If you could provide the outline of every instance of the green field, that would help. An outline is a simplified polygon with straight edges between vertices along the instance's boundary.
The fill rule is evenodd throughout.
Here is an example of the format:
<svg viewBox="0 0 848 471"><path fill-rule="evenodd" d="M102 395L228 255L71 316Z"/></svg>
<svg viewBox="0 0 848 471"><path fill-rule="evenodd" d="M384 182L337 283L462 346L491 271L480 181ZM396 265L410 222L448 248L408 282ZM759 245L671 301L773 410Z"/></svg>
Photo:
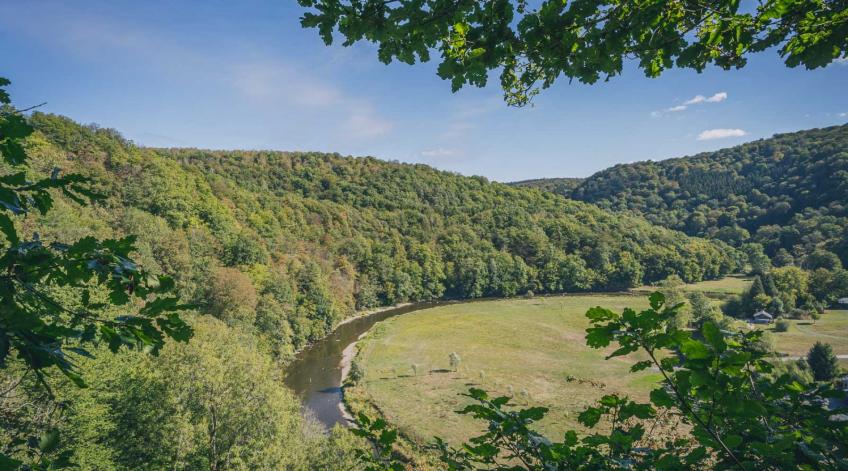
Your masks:
<svg viewBox="0 0 848 471"><path fill-rule="evenodd" d="M776 348L779 352L794 356L802 356L806 355L811 346L817 341L828 343L832 346L835 354L840 355L848 355L848 310L834 310L825 312L815 324L808 320L791 320L791 326L787 332L775 332L773 326L767 327L774 334Z"/></svg>
<svg viewBox="0 0 848 471"><path fill-rule="evenodd" d="M699 291L717 296L738 295L744 294L750 287L752 282L752 278L746 275L732 275L716 280L710 280L687 284L682 286L682 289L686 291ZM657 290L657 286L642 286L631 290L637 293L649 293Z"/></svg>
<svg viewBox="0 0 848 471"><path fill-rule="evenodd" d="M548 406L552 411L540 425L542 430L555 437L569 427L576 427L576 414L604 394L621 391L644 400L659 374L649 372L634 374L627 371L634 360L625 358L604 360L604 352L586 347L584 337L588 323L584 315L589 307L600 305L617 310L627 307L644 308L648 304L644 297L620 295L588 296L584 295L480 302L444 306L397 317L378 324L361 343L357 361L364 366L365 375L359 386L349 394L354 410L367 401L377 406L382 414L405 435L417 441L427 441L437 434L455 443L480 429L481 423L455 413L466 401L460 394L472 386L481 387L496 394L508 395L511 385L516 402ZM458 372L448 371L450 352L456 352L463 358ZM417 376L413 376L412 364L419 365Z"/></svg>
<svg viewBox="0 0 848 471"><path fill-rule="evenodd" d="M604 352L585 347L584 335L588 323L584 314L588 308L599 305L619 311L625 307L644 308L647 303L643 296L621 295L581 295L477 302L443 306L396 317L378 324L360 343L357 361L364 369L364 378L346 393L346 400L354 411L370 408L380 413L407 437L418 443L428 442L436 434L455 443L480 431L485 424L454 413L467 402L460 394L470 387L480 387L498 395L513 395L515 404L542 405L551 409L539 428L550 436L557 436L570 427L582 430L576 422L576 415L604 394L618 392L643 400L660 375L649 371L634 375L627 370L636 358L604 359ZM816 340L832 343L836 354L848 354L848 311L829 311L814 325L809 321L795 321L788 332L773 333L777 349L786 354L802 357ZM453 351L463 358L458 372L449 371L449 355Z"/></svg>

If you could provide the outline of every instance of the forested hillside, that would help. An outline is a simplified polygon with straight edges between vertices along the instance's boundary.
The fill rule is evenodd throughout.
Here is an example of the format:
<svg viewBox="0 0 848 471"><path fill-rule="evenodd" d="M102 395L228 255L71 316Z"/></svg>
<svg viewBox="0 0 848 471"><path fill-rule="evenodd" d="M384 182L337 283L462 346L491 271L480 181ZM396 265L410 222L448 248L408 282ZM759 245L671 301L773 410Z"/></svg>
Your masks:
<svg viewBox="0 0 848 471"><path fill-rule="evenodd" d="M29 141L33 165L48 173L54 166L84 173L96 179L107 199L94 213L63 202L44 220L31 222L44 238L62 241L87 235L138 234L142 263L151 269L173 276L183 297L227 322L252 326L282 357L321 335L354 310L403 302L449 297L511 296L526 293L624 289L678 274L687 282L716 277L738 267L737 253L727 247L652 226L640 218L617 216L593 206L546 193L438 171L426 166L391 163L369 158L348 158L333 154L266 152L222 152L191 149L149 149L136 147L111 130L82 126L62 117L36 113L30 118L38 133Z"/></svg>
<svg viewBox="0 0 848 471"><path fill-rule="evenodd" d="M521 187L526 187L537 188L546 191L552 192L566 197L570 196L574 189L578 187L582 183L583 179L579 178L571 178L566 177L562 178L544 178L519 181L510 183L510 185Z"/></svg>
<svg viewBox="0 0 848 471"><path fill-rule="evenodd" d="M552 190L570 198L594 203L603 208L615 210L632 210L658 224L694 235L715 238L737 246L747 243L760 243L777 265L796 264L816 268L827 255L823 251L837 254L843 264L848 264L848 125L778 135L720 151L657 162L650 161L618 165L594 174L574 187L559 185ZM817 250L816 254L808 263L807 258ZM550 183L544 183L541 188L550 188Z"/></svg>

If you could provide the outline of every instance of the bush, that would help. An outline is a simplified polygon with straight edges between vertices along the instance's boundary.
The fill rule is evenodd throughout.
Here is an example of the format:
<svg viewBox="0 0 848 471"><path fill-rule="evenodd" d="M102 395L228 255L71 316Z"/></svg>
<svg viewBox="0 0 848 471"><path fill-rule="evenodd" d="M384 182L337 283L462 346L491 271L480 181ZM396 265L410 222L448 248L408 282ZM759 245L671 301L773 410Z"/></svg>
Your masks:
<svg viewBox="0 0 848 471"><path fill-rule="evenodd" d="M347 379L349 383L354 385L358 383L364 376L364 371L360 363L354 360L351 364L350 369L348 373Z"/></svg>
<svg viewBox="0 0 848 471"><path fill-rule="evenodd" d="M802 309L798 308L795 308L791 310L789 314L792 319L800 320L807 319L808 317L808 313Z"/></svg>
<svg viewBox="0 0 848 471"><path fill-rule="evenodd" d="M778 332L787 332L792 324L786 319L778 319L775 324L775 331Z"/></svg>

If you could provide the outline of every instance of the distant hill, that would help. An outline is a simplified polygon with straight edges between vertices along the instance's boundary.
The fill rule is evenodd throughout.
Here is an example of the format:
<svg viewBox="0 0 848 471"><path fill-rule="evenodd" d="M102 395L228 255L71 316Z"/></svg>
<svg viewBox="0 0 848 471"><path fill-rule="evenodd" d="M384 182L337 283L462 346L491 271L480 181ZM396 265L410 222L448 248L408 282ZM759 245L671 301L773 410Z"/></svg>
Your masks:
<svg viewBox="0 0 848 471"><path fill-rule="evenodd" d="M569 178L549 178L533 179L508 183L511 185L519 187L529 187L536 188L569 197L572 193L574 189L580 185L584 179L580 178Z"/></svg>
<svg viewBox="0 0 848 471"><path fill-rule="evenodd" d="M553 184L558 178L523 184L553 191L573 199L593 203L610 210L635 212L655 223L693 235L716 238L737 246L749 242L761 243L768 254L782 264L793 261L799 263L816 250L836 253L844 264L848 265L848 125L778 135L723 150L656 162L650 161L618 165L599 172L577 183Z"/></svg>
<svg viewBox="0 0 848 471"><path fill-rule="evenodd" d="M38 131L29 142L34 170L45 176L54 166L92 176L107 199L100 207L80 208L62 199L46 219L28 222L28 230L39 232L47 240L69 241L92 233L102 237L131 233L139 236L140 261L151 270L173 275L184 298L201 306L200 310L234 323L248 324L283 354L321 336L353 310L410 301L596 290L618 290L653 282L676 273L689 282L718 277L738 267L738 252L727 246L649 224L640 216L621 216L588 204L545 193L436 170L430 167L324 153L140 148L123 139L116 131L81 125L63 117L36 113L29 119Z"/></svg>

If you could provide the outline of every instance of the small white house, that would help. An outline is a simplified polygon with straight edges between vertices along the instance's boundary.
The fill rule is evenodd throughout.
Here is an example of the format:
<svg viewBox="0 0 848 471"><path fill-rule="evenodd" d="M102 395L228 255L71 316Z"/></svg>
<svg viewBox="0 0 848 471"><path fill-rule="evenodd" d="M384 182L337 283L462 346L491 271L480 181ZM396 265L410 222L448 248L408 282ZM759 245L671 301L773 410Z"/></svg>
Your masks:
<svg viewBox="0 0 848 471"><path fill-rule="evenodd" d="M844 306L848 306L848 297L843 297L845 298L839 298L837 301L837 303Z"/></svg>
<svg viewBox="0 0 848 471"><path fill-rule="evenodd" d="M763 310L756 312L752 317L751 322L757 324L768 324L772 323L774 319L773 315Z"/></svg>

